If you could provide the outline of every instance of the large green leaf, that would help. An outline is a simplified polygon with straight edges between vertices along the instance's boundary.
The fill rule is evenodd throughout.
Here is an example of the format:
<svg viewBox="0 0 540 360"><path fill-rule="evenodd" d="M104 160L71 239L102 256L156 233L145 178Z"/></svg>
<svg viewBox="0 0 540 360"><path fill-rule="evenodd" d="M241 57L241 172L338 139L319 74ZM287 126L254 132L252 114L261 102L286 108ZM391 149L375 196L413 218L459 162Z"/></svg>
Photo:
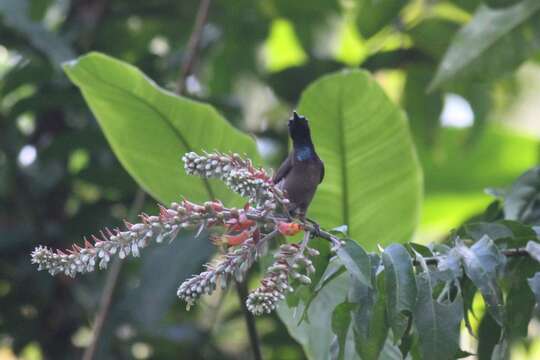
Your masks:
<svg viewBox="0 0 540 360"><path fill-rule="evenodd" d="M482 192L487 187L504 187L511 183L527 169L537 164L538 150L538 141L532 137L518 133L508 128L490 124L476 142L467 146L468 129L441 128L435 150L421 146L417 147L425 178L425 196L423 208L422 230L447 235L448 229L458 226L471 216L482 211L494 198Z"/></svg>
<svg viewBox="0 0 540 360"><path fill-rule="evenodd" d="M296 308L288 307L286 303L282 302L278 308L278 313L281 319L285 324L293 338L299 342L303 347L307 357L310 359L327 360L331 350L331 345L334 334L332 328L332 315L333 311L337 306L345 301L350 284L350 275L344 273L327 284L312 301L309 307L308 312L309 324L306 320L300 323L300 319L304 316L303 311L305 306L302 301Z"/></svg>
<svg viewBox="0 0 540 360"><path fill-rule="evenodd" d="M234 128L222 118L214 108L208 105L177 96L159 87L135 67L99 53L92 53L64 65L65 70L69 77L81 90L83 95L103 130L113 150L128 171L146 191L159 200L166 203L177 200L184 194L195 201L204 201L215 197L225 202L234 199L234 195L220 183L186 175L180 159L183 154L189 151L217 150L225 152L234 151L258 159L254 141Z"/></svg>
<svg viewBox="0 0 540 360"><path fill-rule="evenodd" d="M356 70L342 72L326 76L312 84L302 95L298 110L309 118L316 150L325 163L326 175L310 208L310 216L329 227L348 224L350 237L370 249L377 243L403 242L409 239L417 223L421 196L422 176L403 112L387 98L384 92L368 73Z"/></svg>
<svg viewBox="0 0 540 360"><path fill-rule="evenodd" d="M486 6L481 6L476 12L472 20L457 33L446 53L431 84L432 89L459 76L463 76L486 80L496 78L503 74L510 72L540 49L540 2L536 0L525 0L515 5L501 9L492 9Z"/></svg>

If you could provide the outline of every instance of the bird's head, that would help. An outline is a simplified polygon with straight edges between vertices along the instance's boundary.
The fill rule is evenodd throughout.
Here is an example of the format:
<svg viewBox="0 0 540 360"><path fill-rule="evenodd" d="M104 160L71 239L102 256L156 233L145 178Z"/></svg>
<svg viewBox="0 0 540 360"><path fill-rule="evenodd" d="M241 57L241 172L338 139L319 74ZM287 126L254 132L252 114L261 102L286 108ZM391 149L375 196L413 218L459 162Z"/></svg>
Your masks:
<svg viewBox="0 0 540 360"><path fill-rule="evenodd" d="M289 132L294 144L297 145L312 144L309 125L306 117L300 115L294 110L293 117L288 121Z"/></svg>

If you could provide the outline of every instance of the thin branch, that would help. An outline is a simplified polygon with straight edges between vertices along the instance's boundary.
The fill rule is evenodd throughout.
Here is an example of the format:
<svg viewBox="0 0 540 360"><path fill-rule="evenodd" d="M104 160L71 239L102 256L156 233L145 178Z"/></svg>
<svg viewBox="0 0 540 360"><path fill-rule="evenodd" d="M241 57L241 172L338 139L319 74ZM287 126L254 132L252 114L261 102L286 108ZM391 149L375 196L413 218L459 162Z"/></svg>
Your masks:
<svg viewBox="0 0 540 360"><path fill-rule="evenodd" d="M242 282L236 281L236 287L238 295L240 301L240 305L245 318L246 326L253 354L255 360L262 360L259 340L256 329L254 315L249 311L247 307L246 302L248 296L247 279Z"/></svg>
<svg viewBox="0 0 540 360"><path fill-rule="evenodd" d="M510 249L506 249L500 250L503 255L507 257L528 257L530 256L528 252L525 248L512 248ZM442 255L438 256L428 257L424 258L425 263L429 265L437 265L438 263L445 255ZM416 259L412 261L414 265L420 265L420 264Z"/></svg>
<svg viewBox="0 0 540 360"><path fill-rule="evenodd" d="M178 94L183 94L185 89L185 83L186 79L191 73L195 63L202 38L202 33L208 17L211 0L200 0L200 2L194 26L187 44L185 54L177 84L177 88L176 90Z"/></svg>
<svg viewBox="0 0 540 360"><path fill-rule="evenodd" d="M107 318L112 301L114 291L118 282L120 271L122 267L122 262L120 259L116 258L113 262L107 275L103 292L99 303L98 312L95 318L93 330L92 340L89 346L85 350L82 357L82 360L90 360L94 359L95 354L98 342L102 334L104 324ZM128 214L130 220L134 219L137 214L141 211L146 196L143 190L139 188L136 193Z"/></svg>

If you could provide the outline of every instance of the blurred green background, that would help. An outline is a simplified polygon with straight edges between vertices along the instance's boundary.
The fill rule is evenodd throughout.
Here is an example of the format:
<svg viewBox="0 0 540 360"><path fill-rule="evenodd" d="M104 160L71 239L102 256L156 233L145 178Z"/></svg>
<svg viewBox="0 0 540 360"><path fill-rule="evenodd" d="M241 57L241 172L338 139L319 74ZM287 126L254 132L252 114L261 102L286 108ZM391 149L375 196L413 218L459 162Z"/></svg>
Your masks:
<svg viewBox="0 0 540 360"><path fill-rule="evenodd" d="M458 32L481 8L481 1L387 0L237 1L212 0L208 20L203 29L199 53L192 74L186 79L186 95L213 104L234 126L256 136L261 153L275 167L287 152L286 121L302 90L321 75L350 66L370 70L389 96L406 110L424 173L425 196L421 221L415 239L422 242L437 241L468 218L482 211L492 199L483 189L505 187L523 172L539 162L540 115L540 61L538 28L540 13L538 9L479 56L479 71L461 74L431 92L426 91L446 50ZM73 280L36 271L28 255L37 244L63 248L104 226L119 224L127 215L139 188L116 159L77 88L71 84L61 69L61 63L90 51L100 51L137 66L160 85L174 91L200 2L188 0L0 0L0 359L78 359L90 341L90 330L107 273L97 272ZM180 281L196 271L212 255L211 245L191 242L192 249L173 244L149 249L141 259L126 261L98 349L98 359L166 359L182 357L192 359L251 359L243 321L235 294L215 294L188 313L173 294ZM275 315L257 319L265 359L301 359L305 356ZM155 212L155 200L146 197L142 209L149 213ZM516 358L527 355L521 347L514 352ZM521 32L531 34L522 39Z"/></svg>

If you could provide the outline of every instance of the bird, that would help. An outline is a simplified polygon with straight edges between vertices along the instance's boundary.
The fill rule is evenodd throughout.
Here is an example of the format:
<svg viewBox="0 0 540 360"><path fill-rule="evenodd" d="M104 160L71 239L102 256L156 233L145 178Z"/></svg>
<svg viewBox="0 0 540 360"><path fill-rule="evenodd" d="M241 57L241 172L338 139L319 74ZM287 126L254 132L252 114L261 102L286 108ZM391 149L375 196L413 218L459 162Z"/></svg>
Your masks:
<svg viewBox="0 0 540 360"><path fill-rule="evenodd" d="M293 145L292 150L280 166L272 179L274 184L283 191L285 191L290 203L288 210L290 214L295 215L304 220L306 219L307 210L314 196L318 186L323 181L325 173L324 164L317 154L311 136L309 124L307 118L299 115L296 111L293 111L293 116L288 122L289 135L292 140Z"/></svg>

